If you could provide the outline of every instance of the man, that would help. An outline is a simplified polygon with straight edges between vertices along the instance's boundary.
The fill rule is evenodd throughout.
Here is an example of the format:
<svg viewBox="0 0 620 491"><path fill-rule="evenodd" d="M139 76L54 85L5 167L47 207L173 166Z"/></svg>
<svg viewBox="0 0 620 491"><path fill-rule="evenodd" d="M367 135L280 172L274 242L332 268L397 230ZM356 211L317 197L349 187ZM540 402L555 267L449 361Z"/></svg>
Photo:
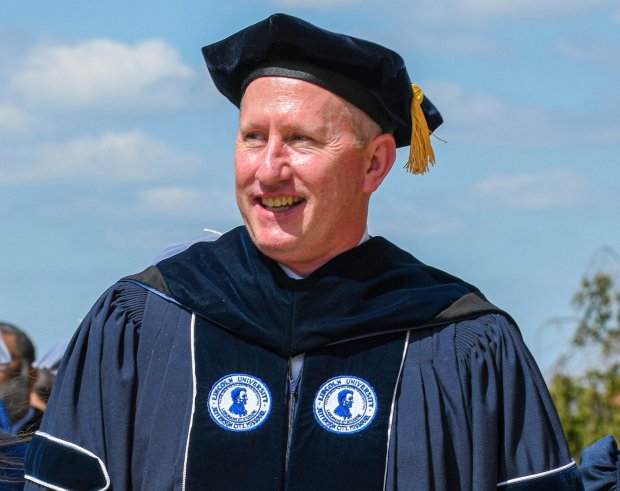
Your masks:
<svg viewBox="0 0 620 491"><path fill-rule="evenodd" d="M348 389L343 389L338 395L338 406L334 409L334 413L338 416L344 419L350 418L352 417L351 408L353 405L353 392Z"/></svg>
<svg viewBox="0 0 620 491"><path fill-rule="evenodd" d="M229 411L234 414L240 416L244 416L248 413L244 406L247 404L247 391L240 387L236 387L231 393L231 398L233 402L229 408Z"/></svg>
<svg viewBox="0 0 620 491"><path fill-rule="evenodd" d="M4 407L2 413L6 412L8 418L4 420L1 430L6 433L25 435L32 433L38 429L40 424L43 413L30 405L30 394L36 375L36 369L32 368L35 358L35 348L27 335L15 325L0 321L0 335L10 358L6 363L0 365L0 404Z"/></svg>
<svg viewBox="0 0 620 491"><path fill-rule="evenodd" d="M393 166L397 146L412 145L408 168L422 173L433 160L428 135L442 122L438 112L419 90L414 93L401 57L380 45L323 30L294 17L278 14L202 50L217 88L241 110L235 153L236 198L245 224L214 241L198 244L112 286L95 305L72 342L52 394L43 427L32 441L25 471L31 483L55 489L183 489L224 491L241 487L264 490L408 490L581 489L580 479L543 380L511 319L487 301L472 285L421 263L383 238L367 236L366 227L369 199ZM239 417L228 412L233 389L246 389L247 416ZM347 420L334 415L342 391L349 391L355 403Z"/></svg>

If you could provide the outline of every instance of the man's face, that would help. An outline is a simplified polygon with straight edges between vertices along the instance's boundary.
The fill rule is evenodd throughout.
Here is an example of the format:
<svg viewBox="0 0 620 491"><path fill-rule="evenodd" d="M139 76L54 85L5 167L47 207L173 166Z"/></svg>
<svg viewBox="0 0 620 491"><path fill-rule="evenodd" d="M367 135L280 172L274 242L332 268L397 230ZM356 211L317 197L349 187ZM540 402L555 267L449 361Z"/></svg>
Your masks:
<svg viewBox="0 0 620 491"><path fill-rule="evenodd" d="M307 275L336 255L355 246L361 238L365 228L370 191L363 184L370 158L368 150L357 142L350 120L351 109L357 110L329 91L304 81L279 77L264 77L253 81L247 88L242 101L235 153L235 173L237 202L251 238L261 252L283 264L299 274Z"/></svg>
<svg viewBox="0 0 620 491"><path fill-rule="evenodd" d="M353 403L353 394L347 393L343 399L343 405L346 407L352 407Z"/></svg>
<svg viewBox="0 0 620 491"><path fill-rule="evenodd" d="M236 402L237 404L241 405L245 405L247 402L247 395L246 391L241 391L238 396Z"/></svg>

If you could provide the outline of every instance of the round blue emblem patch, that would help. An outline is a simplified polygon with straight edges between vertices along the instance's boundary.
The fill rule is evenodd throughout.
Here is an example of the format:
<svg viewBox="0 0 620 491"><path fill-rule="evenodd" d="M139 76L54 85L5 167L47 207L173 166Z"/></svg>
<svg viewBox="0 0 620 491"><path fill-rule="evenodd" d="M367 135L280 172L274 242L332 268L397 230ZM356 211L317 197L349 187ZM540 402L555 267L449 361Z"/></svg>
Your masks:
<svg viewBox="0 0 620 491"><path fill-rule="evenodd" d="M369 383L358 377L344 375L329 379L319 389L315 397L313 410L316 421L327 431L340 434L351 434L364 430L373 420L378 409L376 393Z"/></svg>
<svg viewBox="0 0 620 491"><path fill-rule="evenodd" d="M265 422L269 415L272 403L271 396L268 388L264 382L258 378L247 374L230 374L217 381L212 387L208 396L208 409L211 417L215 423L226 430L238 432L250 431L255 429Z"/></svg>

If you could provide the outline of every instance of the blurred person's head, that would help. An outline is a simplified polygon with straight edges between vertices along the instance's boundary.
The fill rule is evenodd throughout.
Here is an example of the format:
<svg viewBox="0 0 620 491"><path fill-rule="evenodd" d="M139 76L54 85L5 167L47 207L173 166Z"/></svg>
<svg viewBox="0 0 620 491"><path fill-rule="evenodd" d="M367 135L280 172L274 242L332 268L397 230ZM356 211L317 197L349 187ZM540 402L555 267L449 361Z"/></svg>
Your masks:
<svg viewBox="0 0 620 491"><path fill-rule="evenodd" d="M30 390L34 381L34 370L32 366L35 359L35 349L30 339L21 329L11 323L0 322L0 334L11 356L10 363L0 364L0 395L12 423L16 422L25 416L29 409Z"/></svg>
<svg viewBox="0 0 620 491"><path fill-rule="evenodd" d="M30 397L30 405L41 412L45 411L59 367L70 340L68 337L58 342L39 358L35 360L32 365L36 370L36 379L32 386Z"/></svg>
<svg viewBox="0 0 620 491"><path fill-rule="evenodd" d="M37 368L36 379L33 385L30 396L30 405L35 408L43 412L44 412L47 406L53 385L56 378L56 373L50 370L43 368Z"/></svg>

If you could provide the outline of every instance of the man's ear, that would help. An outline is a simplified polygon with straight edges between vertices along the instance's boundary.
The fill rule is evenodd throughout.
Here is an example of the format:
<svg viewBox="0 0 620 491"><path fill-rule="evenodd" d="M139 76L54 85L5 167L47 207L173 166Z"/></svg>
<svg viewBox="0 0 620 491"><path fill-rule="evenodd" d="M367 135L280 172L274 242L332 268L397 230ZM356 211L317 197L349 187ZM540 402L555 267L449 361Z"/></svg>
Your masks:
<svg viewBox="0 0 620 491"><path fill-rule="evenodd" d="M368 166L364 177L363 190L368 193L372 193L377 189L393 166L396 156L396 146L394 138L391 134L381 134L368 144L368 151L369 157Z"/></svg>

